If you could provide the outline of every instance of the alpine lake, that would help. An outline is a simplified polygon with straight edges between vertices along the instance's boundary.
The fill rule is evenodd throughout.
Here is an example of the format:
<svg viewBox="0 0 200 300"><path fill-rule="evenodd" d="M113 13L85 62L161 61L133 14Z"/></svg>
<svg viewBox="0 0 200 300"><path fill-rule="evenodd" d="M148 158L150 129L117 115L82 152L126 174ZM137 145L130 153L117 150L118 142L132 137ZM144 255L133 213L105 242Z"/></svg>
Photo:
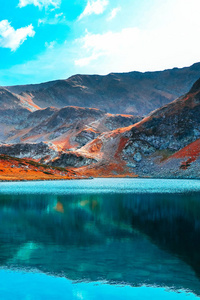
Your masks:
<svg viewBox="0 0 200 300"><path fill-rule="evenodd" d="M191 300L200 298L200 180L144 179L105 179L58 181L22 182L0 182L0 299L25 300L55 299L62 300L82 300L111 299L130 300L152 299Z"/></svg>

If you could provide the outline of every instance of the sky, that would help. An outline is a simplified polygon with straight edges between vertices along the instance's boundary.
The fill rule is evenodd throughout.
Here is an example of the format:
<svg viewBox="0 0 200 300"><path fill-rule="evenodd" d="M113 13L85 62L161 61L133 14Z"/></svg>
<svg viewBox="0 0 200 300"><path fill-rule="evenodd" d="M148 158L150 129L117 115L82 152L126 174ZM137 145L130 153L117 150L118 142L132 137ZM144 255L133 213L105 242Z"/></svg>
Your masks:
<svg viewBox="0 0 200 300"><path fill-rule="evenodd" d="M11 85L37 83L60 79L65 79L76 74L96 74L105 75L112 72L149 71L163 70L175 67L184 67L200 61L200 0L0 0L0 85Z"/></svg>

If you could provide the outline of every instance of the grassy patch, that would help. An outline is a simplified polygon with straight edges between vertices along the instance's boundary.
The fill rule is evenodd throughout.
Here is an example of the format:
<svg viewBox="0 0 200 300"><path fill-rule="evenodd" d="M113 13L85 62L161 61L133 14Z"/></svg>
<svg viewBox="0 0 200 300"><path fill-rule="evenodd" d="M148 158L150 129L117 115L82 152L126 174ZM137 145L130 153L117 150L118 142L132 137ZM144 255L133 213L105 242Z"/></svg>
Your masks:
<svg viewBox="0 0 200 300"><path fill-rule="evenodd" d="M156 151L156 155L159 156L161 156L160 162L162 162L169 158L169 157L175 153L176 152L168 149L163 149L165 150L160 150Z"/></svg>
<svg viewBox="0 0 200 300"><path fill-rule="evenodd" d="M50 168L55 171L67 172L66 168L60 167L54 167L50 165L44 164L37 162L36 162L32 160L28 160L24 158L19 158L8 156L10 155L1 154L0 156L0 160L11 161L9 162L13 161L13 163L15 162L19 162L19 165L24 166L28 165L33 166L37 168L49 169ZM51 174L53 173L48 173Z"/></svg>
<svg viewBox="0 0 200 300"><path fill-rule="evenodd" d="M53 174L47 171L43 171L43 173L49 175L53 175Z"/></svg>

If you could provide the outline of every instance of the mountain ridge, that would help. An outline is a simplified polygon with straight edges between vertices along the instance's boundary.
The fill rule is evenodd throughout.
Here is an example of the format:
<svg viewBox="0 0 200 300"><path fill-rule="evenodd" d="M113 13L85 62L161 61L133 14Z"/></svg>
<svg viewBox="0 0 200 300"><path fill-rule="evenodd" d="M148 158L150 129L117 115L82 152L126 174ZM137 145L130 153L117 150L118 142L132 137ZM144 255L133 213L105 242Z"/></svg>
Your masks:
<svg viewBox="0 0 200 300"><path fill-rule="evenodd" d="M130 114L144 116L148 114L152 111L172 101L187 92L193 84L200 76L200 63L196 63L189 67L168 69L163 71L149 72L136 72L136 71L125 73L111 73L107 75L82 75L80 74L74 75L64 80L58 80L32 85L14 86L6 87L9 91L14 92L21 96L30 100L36 105L42 108L53 106L59 108L72 105L82 107L94 107L111 113Z"/></svg>

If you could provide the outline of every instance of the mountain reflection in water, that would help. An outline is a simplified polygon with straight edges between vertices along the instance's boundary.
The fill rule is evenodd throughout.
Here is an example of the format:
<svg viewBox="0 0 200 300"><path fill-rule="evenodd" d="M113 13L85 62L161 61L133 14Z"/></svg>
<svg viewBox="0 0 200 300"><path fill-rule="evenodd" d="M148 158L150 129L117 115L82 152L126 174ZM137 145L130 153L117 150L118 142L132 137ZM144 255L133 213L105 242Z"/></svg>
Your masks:
<svg viewBox="0 0 200 300"><path fill-rule="evenodd" d="M112 283L123 283L135 286L141 286L142 284L172 287L176 289L188 289L200 296L200 193L172 194L103 194L43 195L36 194L8 195L0 195L0 216L1 220L0 233L0 263L3 268L35 269L55 275L64 276L70 280L105 281Z"/></svg>

